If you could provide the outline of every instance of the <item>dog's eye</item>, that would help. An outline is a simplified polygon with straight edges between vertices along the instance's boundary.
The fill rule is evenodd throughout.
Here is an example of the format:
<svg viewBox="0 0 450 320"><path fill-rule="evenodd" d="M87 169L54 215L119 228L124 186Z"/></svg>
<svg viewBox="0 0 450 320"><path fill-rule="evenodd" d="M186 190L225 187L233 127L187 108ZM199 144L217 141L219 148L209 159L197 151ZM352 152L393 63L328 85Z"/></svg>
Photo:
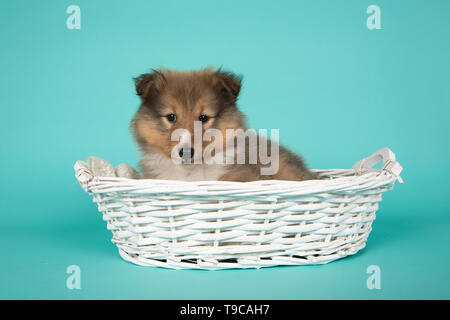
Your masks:
<svg viewBox="0 0 450 320"><path fill-rule="evenodd" d="M166 116L169 122L176 122L177 118L178 117L174 114L170 114Z"/></svg>
<svg viewBox="0 0 450 320"><path fill-rule="evenodd" d="M200 115L199 120L204 123L208 121L209 119L209 117L205 115Z"/></svg>

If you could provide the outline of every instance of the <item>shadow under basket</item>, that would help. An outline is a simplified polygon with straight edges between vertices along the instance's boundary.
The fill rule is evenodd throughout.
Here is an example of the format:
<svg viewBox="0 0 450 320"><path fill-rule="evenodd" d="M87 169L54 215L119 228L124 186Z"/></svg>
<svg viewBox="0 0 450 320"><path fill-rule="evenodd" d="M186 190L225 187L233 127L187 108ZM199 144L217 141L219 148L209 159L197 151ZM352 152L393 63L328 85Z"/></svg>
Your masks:
<svg viewBox="0 0 450 320"><path fill-rule="evenodd" d="M94 176L83 161L77 161L74 167L78 181L85 191L92 195L113 235L112 241L116 244L123 259L139 265L181 269L204 269L257 268L281 265L301 265L324 264L355 253L364 248L383 192L392 189L396 180L402 181L399 175L402 168L395 160L395 154L386 147L358 162L350 169L314 170L320 179L299 182L272 180L248 182L207 181L197 182L172 181L151 179L131 179ZM371 169L377 162L383 162L381 169Z"/></svg>

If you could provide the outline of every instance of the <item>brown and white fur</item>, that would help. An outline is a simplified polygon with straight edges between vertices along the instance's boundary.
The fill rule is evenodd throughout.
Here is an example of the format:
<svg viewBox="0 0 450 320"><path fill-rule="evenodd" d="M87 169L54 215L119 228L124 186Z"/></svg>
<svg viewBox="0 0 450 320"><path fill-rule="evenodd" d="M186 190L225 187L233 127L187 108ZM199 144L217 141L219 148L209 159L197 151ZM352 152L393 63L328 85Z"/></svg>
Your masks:
<svg viewBox="0 0 450 320"><path fill-rule="evenodd" d="M137 93L140 97L142 102L131 123L131 128L141 150L142 154L140 165L144 177L149 178L169 180L200 181L208 180L249 181L274 179L279 180L305 180L314 179L314 175L306 168L300 157L283 147L279 147L279 171L272 175L262 175L260 169L263 165L259 163L251 164L246 161L244 164L177 164L172 161L171 156L173 148L178 145L178 141L172 141L171 136L174 130L181 128L186 129L192 134L195 120L203 119L202 126L203 131L212 128L220 130L226 138L226 129L240 129L247 130L245 117L238 109L236 103L241 87L241 78L232 73L210 69L204 69L196 71L176 71L161 69L142 75L135 79ZM207 141L201 141L203 149L211 142ZM202 153L193 151L194 157L202 157Z"/></svg>

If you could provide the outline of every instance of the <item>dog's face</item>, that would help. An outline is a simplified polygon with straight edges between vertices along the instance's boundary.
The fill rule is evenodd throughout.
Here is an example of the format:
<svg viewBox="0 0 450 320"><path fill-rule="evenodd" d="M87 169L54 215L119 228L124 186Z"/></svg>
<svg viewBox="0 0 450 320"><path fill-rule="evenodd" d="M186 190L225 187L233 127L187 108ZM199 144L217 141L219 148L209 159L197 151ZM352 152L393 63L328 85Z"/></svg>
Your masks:
<svg viewBox="0 0 450 320"><path fill-rule="evenodd" d="M223 137L226 137L225 129L245 128L245 121L243 116L236 107L236 102L241 86L241 78L231 73L205 69L198 71L181 72L166 70L160 70L145 74L135 79L137 94L141 97L142 103L131 124L132 130L143 152L158 152L169 158L175 153L184 159L187 155L193 158L203 157L201 152L195 152L195 146L199 145L194 143L194 122L197 121L197 128L200 124L202 132L202 138L205 130L210 129L216 129L222 132ZM186 142L191 148L180 148L180 140L173 141L172 135L176 129L184 129L191 134L179 138L191 140ZM201 140L202 150L211 142Z"/></svg>

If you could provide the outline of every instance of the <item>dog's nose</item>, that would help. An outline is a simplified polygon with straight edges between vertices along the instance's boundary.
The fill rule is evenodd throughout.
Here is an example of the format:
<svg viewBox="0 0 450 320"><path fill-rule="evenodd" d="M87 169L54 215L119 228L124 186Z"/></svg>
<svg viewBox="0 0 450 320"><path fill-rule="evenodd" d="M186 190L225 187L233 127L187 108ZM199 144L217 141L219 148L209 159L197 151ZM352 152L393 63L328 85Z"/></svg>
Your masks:
<svg viewBox="0 0 450 320"><path fill-rule="evenodd" d="M194 154L194 149L192 148L182 148L179 150L179 154L180 158L193 158Z"/></svg>

